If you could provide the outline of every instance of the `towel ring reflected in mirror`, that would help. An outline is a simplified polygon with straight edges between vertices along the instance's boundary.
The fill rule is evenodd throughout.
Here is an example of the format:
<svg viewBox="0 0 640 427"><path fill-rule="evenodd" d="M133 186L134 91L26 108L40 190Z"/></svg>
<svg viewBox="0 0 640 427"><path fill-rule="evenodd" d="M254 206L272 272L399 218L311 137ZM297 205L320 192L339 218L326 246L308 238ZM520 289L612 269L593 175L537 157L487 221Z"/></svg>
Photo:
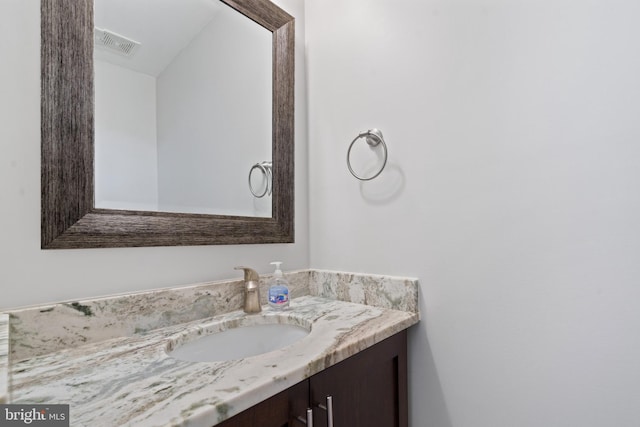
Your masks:
<svg viewBox="0 0 640 427"><path fill-rule="evenodd" d="M252 166L249 172L248 181L250 191L255 198L261 198L268 194L270 197L272 193L272 162L268 161L262 161L264 162L257 163ZM252 175L255 169L260 171L264 176L265 185L264 186L264 190L261 192L254 189L252 181Z"/></svg>
<svg viewBox="0 0 640 427"><path fill-rule="evenodd" d="M348 149L347 156L347 163L350 173L359 180L364 181L369 181L379 176L386 166L388 155L387 147L381 131L374 128L365 132L361 132L351 143ZM369 177L363 177L359 175L353 170L350 157L351 155L351 151L355 143L361 138L365 138L366 143L372 148L381 145L383 149L384 156L382 165L376 173Z"/></svg>

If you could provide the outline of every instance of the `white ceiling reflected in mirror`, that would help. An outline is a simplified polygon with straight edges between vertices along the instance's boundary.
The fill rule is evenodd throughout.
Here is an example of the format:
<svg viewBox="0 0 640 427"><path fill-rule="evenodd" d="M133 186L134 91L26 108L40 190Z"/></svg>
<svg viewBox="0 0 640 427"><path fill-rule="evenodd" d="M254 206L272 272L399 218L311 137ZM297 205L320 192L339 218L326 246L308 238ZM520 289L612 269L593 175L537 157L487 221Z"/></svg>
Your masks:
<svg viewBox="0 0 640 427"><path fill-rule="evenodd" d="M268 176L253 171L251 177L254 193L249 186L249 173L255 163L272 162L272 33L218 0L94 0L95 142L95 208L126 210L193 213L271 218L272 201L269 192L259 190L269 187Z"/></svg>

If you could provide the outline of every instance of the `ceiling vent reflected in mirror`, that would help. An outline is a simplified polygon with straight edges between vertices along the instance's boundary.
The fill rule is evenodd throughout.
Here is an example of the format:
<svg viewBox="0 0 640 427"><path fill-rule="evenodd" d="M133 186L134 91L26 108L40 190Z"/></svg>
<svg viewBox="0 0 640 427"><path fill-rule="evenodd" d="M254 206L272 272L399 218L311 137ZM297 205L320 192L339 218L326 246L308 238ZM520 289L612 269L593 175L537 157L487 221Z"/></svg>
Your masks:
<svg viewBox="0 0 640 427"><path fill-rule="evenodd" d="M95 27L94 32L95 46L120 55L129 58L133 57L138 50L141 44L140 43L113 32L106 29L102 29Z"/></svg>

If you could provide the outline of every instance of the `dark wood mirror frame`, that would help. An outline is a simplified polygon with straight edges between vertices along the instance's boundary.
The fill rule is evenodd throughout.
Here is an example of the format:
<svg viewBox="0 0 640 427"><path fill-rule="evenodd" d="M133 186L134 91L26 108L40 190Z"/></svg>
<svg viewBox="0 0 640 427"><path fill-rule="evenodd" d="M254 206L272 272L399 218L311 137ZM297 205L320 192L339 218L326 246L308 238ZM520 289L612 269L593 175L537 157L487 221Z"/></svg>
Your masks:
<svg viewBox="0 0 640 427"><path fill-rule="evenodd" d="M94 101L93 78L93 0L41 0L41 94L41 248L47 249L197 245L291 243L294 239L294 18L267 0L220 0L273 33L273 81L272 144L273 178L272 218L262 218L100 209L94 207Z"/></svg>

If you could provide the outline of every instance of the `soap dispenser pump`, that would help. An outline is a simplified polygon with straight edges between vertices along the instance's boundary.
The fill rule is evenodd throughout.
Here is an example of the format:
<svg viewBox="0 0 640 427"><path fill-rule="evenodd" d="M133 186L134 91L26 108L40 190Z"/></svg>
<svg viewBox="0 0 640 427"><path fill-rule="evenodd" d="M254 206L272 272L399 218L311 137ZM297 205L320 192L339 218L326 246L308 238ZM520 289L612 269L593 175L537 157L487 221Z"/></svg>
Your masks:
<svg viewBox="0 0 640 427"><path fill-rule="evenodd" d="M290 303L289 300L289 292L288 283L284 277L280 267L283 262L272 262L271 265L277 266L270 284L268 294L268 302L271 307L277 310L283 310L288 308Z"/></svg>

